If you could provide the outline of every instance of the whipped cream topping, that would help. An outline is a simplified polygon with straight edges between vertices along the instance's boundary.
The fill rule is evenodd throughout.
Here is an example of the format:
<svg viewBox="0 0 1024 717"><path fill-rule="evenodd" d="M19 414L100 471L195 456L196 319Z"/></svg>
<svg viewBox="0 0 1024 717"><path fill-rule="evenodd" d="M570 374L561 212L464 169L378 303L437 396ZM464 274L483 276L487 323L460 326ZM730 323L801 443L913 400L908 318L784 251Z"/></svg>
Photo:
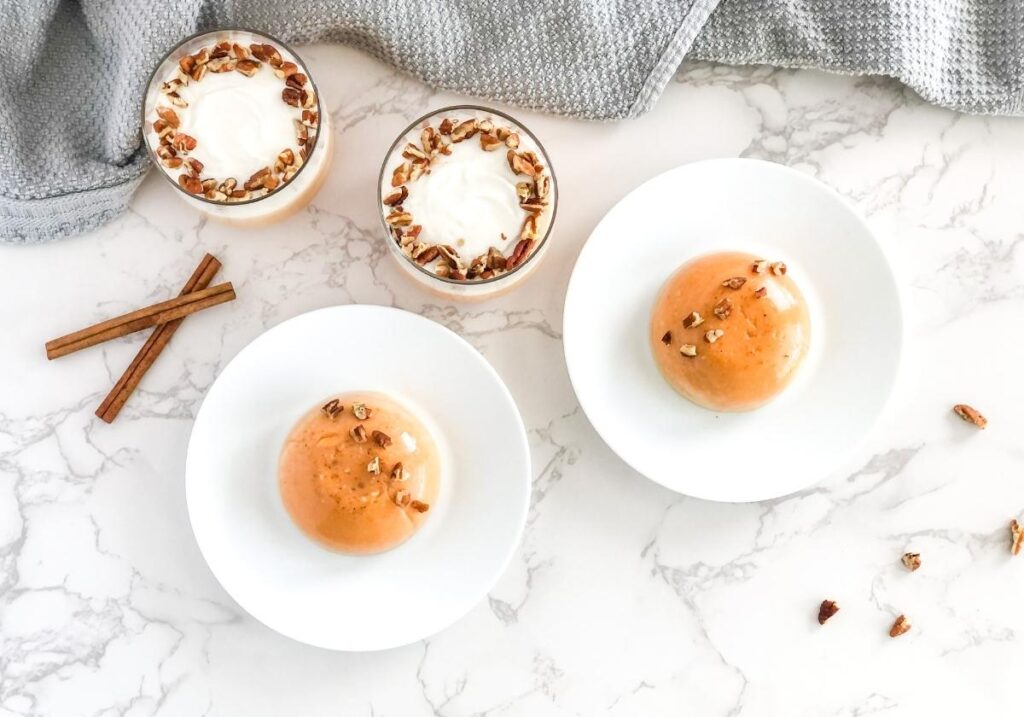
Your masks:
<svg viewBox="0 0 1024 717"><path fill-rule="evenodd" d="M430 172L409 184L409 194L403 206L423 228L419 238L426 243L452 246L464 257L471 258L486 253L492 245L506 252L512 250L518 240L525 214L520 206L516 192L517 177L509 170L505 147L489 152L481 150L478 139L474 138L454 145L451 155L438 158Z"/></svg>
<svg viewBox="0 0 1024 717"><path fill-rule="evenodd" d="M208 73L198 82L192 82L178 91L189 107L175 109L182 123L179 130L197 139L197 147L189 154L204 164L204 175L222 178L233 177L243 181L262 168L272 164L279 153L288 147L298 152L294 120L301 118L301 110L287 105L281 98L284 81L276 76L268 65L264 64L251 78L238 72Z"/></svg>

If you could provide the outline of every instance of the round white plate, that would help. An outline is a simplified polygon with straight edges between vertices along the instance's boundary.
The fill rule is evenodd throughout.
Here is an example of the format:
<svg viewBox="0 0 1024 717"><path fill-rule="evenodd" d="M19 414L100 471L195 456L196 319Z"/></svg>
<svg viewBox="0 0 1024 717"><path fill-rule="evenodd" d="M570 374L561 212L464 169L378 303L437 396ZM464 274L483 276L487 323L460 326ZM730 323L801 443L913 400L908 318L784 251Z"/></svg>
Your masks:
<svg viewBox="0 0 1024 717"><path fill-rule="evenodd" d="M474 607L499 578L515 551L525 523L531 485L529 451L524 426L514 401L495 371L474 348L446 328L411 313L379 306L350 305L321 309L290 319L261 335L235 357L212 385L195 421L186 461L186 498L193 530L202 553L225 590L247 611L270 628L297 640L324 648L353 651L377 650L408 644L442 630ZM433 425L446 459L440 496L423 527L411 539L391 551L371 556L347 556L319 547L294 526L280 499L277 480L278 453L289 431L301 416L331 394L357 389L395 394Z"/></svg>
<svg viewBox="0 0 1024 717"><path fill-rule="evenodd" d="M606 443L634 469L674 491L709 500L740 502L762 500L789 494L822 479L862 441L882 411L897 376L902 342L902 314L897 286L885 256L864 221L842 198L817 180L783 166L755 160L723 159L687 164L653 178L622 199L597 226L579 256L569 284L564 313L564 349L569 373L581 407ZM746 250L772 260L784 260L811 305L812 350L794 383L770 405L750 413L717 413L695 406L672 390L659 374L647 344L650 312L663 282L684 261L709 251Z"/></svg>

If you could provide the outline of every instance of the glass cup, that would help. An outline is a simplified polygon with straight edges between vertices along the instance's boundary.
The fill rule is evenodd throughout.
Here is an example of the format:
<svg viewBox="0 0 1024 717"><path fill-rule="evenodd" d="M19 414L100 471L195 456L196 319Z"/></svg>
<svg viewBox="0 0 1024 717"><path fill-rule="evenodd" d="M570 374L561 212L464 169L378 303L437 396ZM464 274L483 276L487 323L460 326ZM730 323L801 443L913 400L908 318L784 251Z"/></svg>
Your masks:
<svg viewBox="0 0 1024 717"><path fill-rule="evenodd" d="M404 274L435 295L458 300L483 300L508 292L534 273L546 251L557 208L557 184L551 162L539 139L522 124L504 112L476 105L456 105L435 110L414 121L397 137L385 156L378 182L378 203L389 250ZM424 193L420 209L429 211L438 226L417 223L416 212L409 211L412 196L428 181L440 181L460 194L449 199ZM487 206L495 207L494 216L508 216L508 230L489 238L473 237L473 213L489 220ZM460 180L450 165L444 179L439 179L443 162L475 161L471 154L452 159L455 152L485 152L484 143L502 158L475 157L481 162L466 170L467 179ZM475 121L476 131L457 142L460 124ZM453 226L465 227L467 235L461 246ZM481 254L482 242L489 242L486 256ZM434 213L432 202L447 205ZM512 153L521 155L514 169ZM522 169L537 170L536 176ZM460 146L472 142L472 148Z"/></svg>
<svg viewBox="0 0 1024 717"><path fill-rule="evenodd" d="M213 219L240 226L260 226L284 219L308 205L327 177L333 153L330 115L323 112L321 97L305 64L289 46L273 37L250 30L229 28L192 35L167 53L155 69L148 84L142 108L144 143L156 167L186 203ZM210 73L235 72L260 82L259 91L276 93L279 82L283 106L292 117L295 136L290 162L284 147L268 150L265 166L269 171L265 177L207 177L189 161L196 159L202 163L203 147L189 149L188 139L181 139L161 114L169 110L181 121L180 132L187 136L190 109L180 104ZM245 124L245 107L225 111L225 123L233 122L240 136L260 138L259 126ZM277 116L278 128L288 116ZM208 51L205 63L200 55L204 48Z"/></svg>

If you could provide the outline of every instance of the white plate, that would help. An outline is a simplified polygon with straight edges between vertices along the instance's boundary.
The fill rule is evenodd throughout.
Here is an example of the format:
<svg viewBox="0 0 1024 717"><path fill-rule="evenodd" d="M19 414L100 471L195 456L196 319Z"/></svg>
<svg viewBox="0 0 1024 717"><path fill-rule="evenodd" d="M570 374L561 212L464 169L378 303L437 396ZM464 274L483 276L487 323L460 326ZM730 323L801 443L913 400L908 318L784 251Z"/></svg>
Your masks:
<svg viewBox="0 0 1024 717"><path fill-rule="evenodd" d="M762 500L789 494L822 479L865 438L883 409L897 376L902 342L902 315L898 291L886 258L866 224L843 199L815 179L780 165L753 160L723 159L687 164L653 178L620 201L600 222L580 254L569 284L564 313L564 346L568 370L580 404L605 442L634 469L674 491L709 500L740 502ZM811 305L812 349L795 382L769 406L746 414L717 413L698 407L675 393L661 377L648 348L649 315L661 285L679 264L702 253L735 249L785 261Z"/></svg>
<svg viewBox="0 0 1024 717"><path fill-rule="evenodd" d="M362 651L400 646L429 636L456 621L479 602L502 574L521 537L529 502L530 466L526 433L514 401L493 368L469 344L443 326L409 313L385 307L353 305L317 310L286 321L257 338L231 361L210 389L195 422L186 461L186 497L193 530L204 557L223 587L242 607L267 626L298 641L330 649ZM420 532L393 550L373 556L347 556L324 549L307 538L291 521L280 499L277 480L278 454L289 430L303 414L331 394L355 390L381 391L400 397L433 424L447 461L440 494Z"/></svg>

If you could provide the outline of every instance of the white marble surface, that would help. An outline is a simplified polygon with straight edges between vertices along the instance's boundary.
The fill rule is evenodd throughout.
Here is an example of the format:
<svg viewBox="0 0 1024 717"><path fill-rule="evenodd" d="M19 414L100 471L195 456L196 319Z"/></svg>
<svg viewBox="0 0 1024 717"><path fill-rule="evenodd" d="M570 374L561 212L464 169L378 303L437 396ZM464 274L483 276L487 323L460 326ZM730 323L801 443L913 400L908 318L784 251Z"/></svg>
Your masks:
<svg viewBox="0 0 1024 717"><path fill-rule="evenodd" d="M1008 714L1020 704L1014 686L1024 668L1024 560L1008 552L1007 522L1024 509L1024 377L1024 254L1021 250L1024 121L963 116L931 107L890 81L756 68L688 67L668 89L653 114L633 122L597 124L519 113L548 145L563 193L552 253L537 275L517 293L492 303L464 306L440 303L407 284L385 253L372 199L381 153L414 115L450 100L349 50L319 46L307 52L335 118L338 160L328 184L308 211L283 225L247 234L202 221L151 176L124 217L97 233L44 246L0 250L0 715L444 716ZM182 472L191 419L219 370L240 348L268 327L309 309L348 301L391 304L427 315L462 334L485 354L508 383L527 421L535 463L533 504L521 551L488 600L444 633L409 647L365 656L321 651L279 637L243 613L221 589L199 556L185 513ZM560 340L562 299L575 254L605 210L640 181L685 161L721 156L765 157L813 174L855 202L882 238L904 291L908 322L907 371L889 417L855 464L790 498L754 505L711 504L674 495L632 472L602 444L578 408L564 369ZM188 320L116 424L103 425L91 413L139 345L139 337L46 363L43 341L89 322L172 295L206 249L222 258L240 299ZM983 434L956 420L948 408L957 401L976 403L992 421ZM823 629L814 620L820 599L839 600L843 610ZM886 632L896 612L908 613L914 630L895 641ZM911 575L897 562L906 548L922 552L924 567Z"/></svg>

